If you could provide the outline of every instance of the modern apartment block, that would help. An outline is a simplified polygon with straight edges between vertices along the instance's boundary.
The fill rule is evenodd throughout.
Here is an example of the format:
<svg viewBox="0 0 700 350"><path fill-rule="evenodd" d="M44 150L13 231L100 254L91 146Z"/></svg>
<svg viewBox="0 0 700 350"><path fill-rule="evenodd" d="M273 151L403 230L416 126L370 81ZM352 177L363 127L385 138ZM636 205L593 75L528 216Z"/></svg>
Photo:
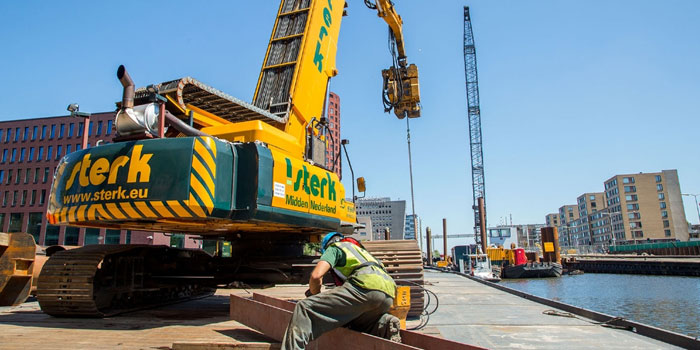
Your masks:
<svg viewBox="0 0 700 350"><path fill-rule="evenodd" d="M584 193L577 198L577 203L579 216L579 220L576 224L574 230L576 231L574 235L576 238L575 245L591 245L593 241L593 236L590 223L591 219L590 216L605 207L604 192L595 192L593 193Z"/></svg>
<svg viewBox="0 0 700 350"><path fill-rule="evenodd" d="M339 96L330 91L327 108L328 127L330 132L327 136L326 163L329 169L334 169L334 171L342 180L342 159L341 155L340 120L340 103Z"/></svg>
<svg viewBox="0 0 700 350"><path fill-rule="evenodd" d="M579 219L579 213L577 205L565 205L560 207L558 211L559 217L559 224L558 228L560 245L564 246L568 246L573 245L574 241L574 237L572 237L576 228L580 223L575 221Z"/></svg>
<svg viewBox="0 0 700 350"><path fill-rule="evenodd" d="M393 201L387 197L381 198L367 198L356 200L356 211L358 220L362 217L370 217L372 224L372 240L380 240L384 239L384 228L390 228L390 240L400 240L404 239L405 212L406 204L405 200Z"/></svg>
<svg viewBox="0 0 700 350"><path fill-rule="evenodd" d="M548 227L559 227L559 214L557 213L550 213L545 216L545 225Z"/></svg>
<svg viewBox="0 0 700 350"><path fill-rule="evenodd" d="M616 175L604 182L607 204L610 211L613 239L618 244L622 242L631 243L642 241L673 241L678 240L685 241L689 239L688 225L685 216L677 170L664 170L660 172Z"/></svg>
<svg viewBox="0 0 700 350"><path fill-rule="evenodd" d="M70 153L81 150L85 119L71 116L53 117L4 121L0 122L0 232L26 232L32 234L39 245L58 245L117 244L171 244L170 237L160 233L51 225L47 223L46 213L50 190L55 170L61 158ZM92 114L88 127L88 147L111 142L114 136L113 128L114 112ZM191 239L182 239L182 245L188 247L199 244Z"/></svg>
<svg viewBox="0 0 700 350"><path fill-rule="evenodd" d="M590 226L589 227L593 245L612 245L613 241L612 242L613 233L612 235L611 215L610 211L606 208L589 215Z"/></svg>

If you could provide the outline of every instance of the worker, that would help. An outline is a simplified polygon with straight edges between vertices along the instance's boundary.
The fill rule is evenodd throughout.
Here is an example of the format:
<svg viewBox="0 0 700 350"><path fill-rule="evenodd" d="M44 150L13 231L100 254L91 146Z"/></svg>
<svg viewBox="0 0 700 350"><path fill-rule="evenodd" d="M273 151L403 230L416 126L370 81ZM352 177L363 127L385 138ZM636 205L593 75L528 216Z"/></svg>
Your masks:
<svg viewBox="0 0 700 350"><path fill-rule="evenodd" d="M335 231L325 236L321 243L322 255L311 274L307 298L299 301L296 305L282 342L281 350L304 350L309 341L314 340L325 333L339 327L347 326L351 329L400 342L400 322L398 318L387 313L392 305L396 292L395 283L382 264L363 248L350 242L341 242L343 236ZM340 286L321 293L322 278L332 268L345 282Z"/></svg>

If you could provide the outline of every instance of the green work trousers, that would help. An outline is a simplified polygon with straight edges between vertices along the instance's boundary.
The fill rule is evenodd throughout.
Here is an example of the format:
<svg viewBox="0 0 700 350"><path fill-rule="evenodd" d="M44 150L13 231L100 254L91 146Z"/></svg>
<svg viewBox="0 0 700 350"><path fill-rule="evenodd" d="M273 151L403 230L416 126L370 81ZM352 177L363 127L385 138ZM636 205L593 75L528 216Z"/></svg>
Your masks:
<svg viewBox="0 0 700 350"><path fill-rule="evenodd" d="M392 323L390 319L399 320L387 313L393 303L393 299L381 291L367 290L354 286L349 281L341 286L299 301L296 305L282 343L281 350L304 350L309 341L316 339L323 334L336 328L346 326L351 329L386 338L399 329L390 330L397 325Z"/></svg>

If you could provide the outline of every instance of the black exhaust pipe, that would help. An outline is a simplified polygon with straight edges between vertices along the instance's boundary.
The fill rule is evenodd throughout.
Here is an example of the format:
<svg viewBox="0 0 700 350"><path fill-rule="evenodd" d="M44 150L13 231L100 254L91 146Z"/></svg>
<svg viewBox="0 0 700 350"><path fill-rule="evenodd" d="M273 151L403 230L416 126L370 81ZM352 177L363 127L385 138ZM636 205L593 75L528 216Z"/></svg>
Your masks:
<svg viewBox="0 0 700 350"><path fill-rule="evenodd" d="M133 108L134 104L135 88L133 81L130 77L124 66L125 65L120 65L117 72L117 76L124 88L121 108Z"/></svg>

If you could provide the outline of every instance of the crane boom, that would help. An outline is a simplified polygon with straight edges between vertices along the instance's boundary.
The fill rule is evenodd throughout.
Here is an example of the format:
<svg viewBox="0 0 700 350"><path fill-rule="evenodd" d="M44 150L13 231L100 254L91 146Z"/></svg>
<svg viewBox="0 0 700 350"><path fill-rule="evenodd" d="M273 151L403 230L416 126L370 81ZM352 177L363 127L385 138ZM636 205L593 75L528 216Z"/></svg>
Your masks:
<svg viewBox="0 0 700 350"><path fill-rule="evenodd" d="M469 10L466 5L464 8L464 49L465 71L470 139L471 162L473 191L474 229L476 242L481 245L484 252L486 251L486 244L485 187L480 110L477 67L475 46Z"/></svg>

